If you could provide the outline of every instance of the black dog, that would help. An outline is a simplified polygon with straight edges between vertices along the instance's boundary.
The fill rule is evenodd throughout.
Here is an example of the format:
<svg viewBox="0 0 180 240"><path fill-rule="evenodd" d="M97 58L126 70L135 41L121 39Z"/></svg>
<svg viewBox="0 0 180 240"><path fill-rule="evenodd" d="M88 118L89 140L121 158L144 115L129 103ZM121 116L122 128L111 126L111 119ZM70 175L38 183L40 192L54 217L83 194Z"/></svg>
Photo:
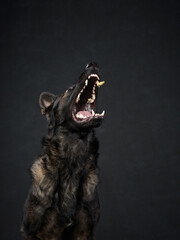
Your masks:
<svg viewBox="0 0 180 240"><path fill-rule="evenodd" d="M85 70L81 75L77 83L71 87L63 94L59 96L44 92L40 96L39 101L42 113L47 116L48 124L48 136L42 140L43 148L43 153L33 164L30 170L32 179L32 186L25 204L25 209L24 220L22 226L22 232L25 240L57 240L61 239L76 240L94 240L94 234L95 226L99 218L99 202L97 193L98 177L98 168L97 164L98 152L98 142L95 137L93 128L100 126L105 112L101 114L96 113L97 88L105 82L101 82L99 78L98 67L96 63L92 62L86 66Z"/></svg>

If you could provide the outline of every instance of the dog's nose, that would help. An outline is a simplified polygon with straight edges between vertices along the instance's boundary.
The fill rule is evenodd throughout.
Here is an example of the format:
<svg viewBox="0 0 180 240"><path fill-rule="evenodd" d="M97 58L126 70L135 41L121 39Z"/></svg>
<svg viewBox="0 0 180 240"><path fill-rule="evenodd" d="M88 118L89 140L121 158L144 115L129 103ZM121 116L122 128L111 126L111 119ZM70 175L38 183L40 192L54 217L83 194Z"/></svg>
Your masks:
<svg viewBox="0 0 180 240"><path fill-rule="evenodd" d="M92 67L98 69L100 67L96 64L98 63L92 62L91 62L87 64L86 69L87 69Z"/></svg>

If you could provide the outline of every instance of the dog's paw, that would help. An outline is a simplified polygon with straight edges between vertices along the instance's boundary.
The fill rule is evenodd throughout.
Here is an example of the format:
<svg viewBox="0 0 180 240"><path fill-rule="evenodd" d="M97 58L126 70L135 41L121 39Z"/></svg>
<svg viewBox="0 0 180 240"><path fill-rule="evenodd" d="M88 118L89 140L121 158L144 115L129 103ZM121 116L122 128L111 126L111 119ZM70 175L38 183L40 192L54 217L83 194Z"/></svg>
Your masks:
<svg viewBox="0 0 180 240"><path fill-rule="evenodd" d="M80 236L75 239L76 240L89 240L87 238L83 236Z"/></svg>
<svg viewBox="0 0 180 240"><path fill-rule="evenodd" d="M77 234L74 239L77 240L89 240L87 236L88 235L82 234Z"/></svg>

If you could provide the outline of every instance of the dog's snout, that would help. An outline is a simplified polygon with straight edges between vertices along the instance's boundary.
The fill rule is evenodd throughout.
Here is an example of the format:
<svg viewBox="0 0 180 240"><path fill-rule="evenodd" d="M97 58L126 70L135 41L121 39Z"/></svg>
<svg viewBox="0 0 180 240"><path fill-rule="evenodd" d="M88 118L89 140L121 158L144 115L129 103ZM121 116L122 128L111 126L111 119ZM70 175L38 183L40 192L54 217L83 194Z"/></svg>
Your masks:
<svg viewBox="0 0 180 240"><path fill-rule="evenodd" d="M98 63L92 62L91 62L86 65L86 69L93 68L94 68L98 69L99 68L97 64Z"/></svg>

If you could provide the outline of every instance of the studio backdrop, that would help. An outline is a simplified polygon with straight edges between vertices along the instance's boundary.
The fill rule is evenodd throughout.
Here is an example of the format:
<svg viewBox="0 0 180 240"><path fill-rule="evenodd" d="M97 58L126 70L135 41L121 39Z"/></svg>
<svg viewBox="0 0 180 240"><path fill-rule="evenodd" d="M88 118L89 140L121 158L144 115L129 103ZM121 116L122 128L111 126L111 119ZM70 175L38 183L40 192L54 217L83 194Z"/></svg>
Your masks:
<svg viewBox="0 0 180 240"><path fill-rule="evenodd" d="M0 205L1 209L0 226L0 240L21 240L20 227L22 220L24 203L30 186L30 177L28 169L34 160L41 152L41 138L47 134L47 125L46 120L41 114L38 99L41 92L48 91L58 95L76 81L88 62L95 61L99 64L101 79L106 83L99 89L98 104L99 111L105 109L106 113L102 126L95 131L100 143L99 155L100 179L99 191L101 210L101 216L96 232L96 240L118 239L127 240L180 240L180 166L179 157L180 111L179 107L180 85L180 1L140 0L98 1L77 1L63 0L59 1L37 0L8 0L1 3L0 8L1 29L0 34L0 66L1 70L0 81L0 110L1 114L0 163Z"/></svg>

